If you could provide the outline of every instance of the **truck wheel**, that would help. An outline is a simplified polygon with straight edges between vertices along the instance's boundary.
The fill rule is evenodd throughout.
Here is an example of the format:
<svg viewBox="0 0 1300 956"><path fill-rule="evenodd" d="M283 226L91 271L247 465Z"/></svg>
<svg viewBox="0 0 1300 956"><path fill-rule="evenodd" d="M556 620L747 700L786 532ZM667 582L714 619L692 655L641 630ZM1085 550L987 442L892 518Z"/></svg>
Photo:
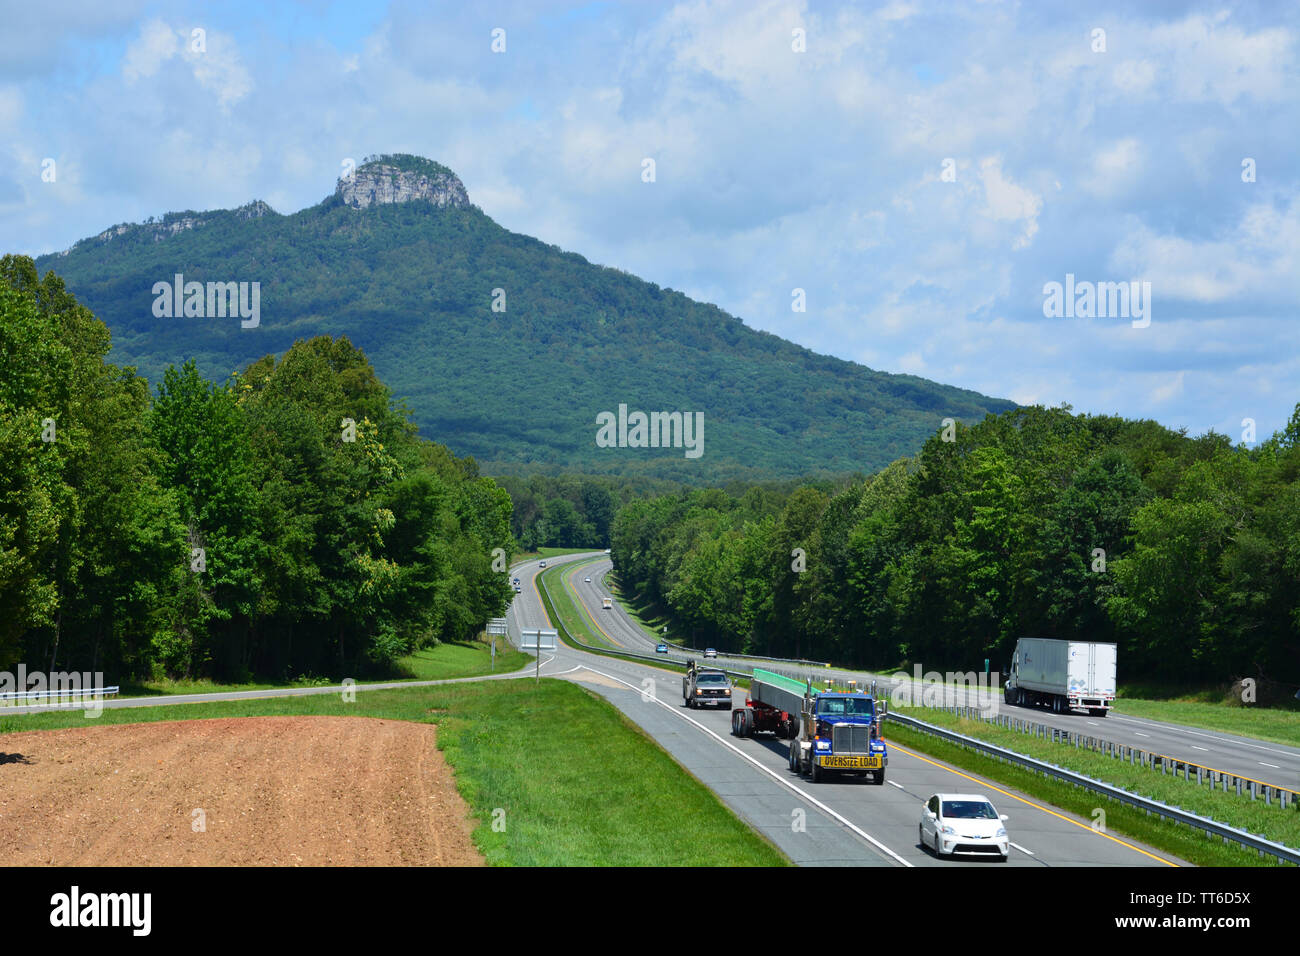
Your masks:
<svg viewBox="0 0 1300 956"><path fill-rule="evenodd" d="M885 781L885 770L881 769L874 774L872 782L876 785L882 785Z"/></svg>
<svg viewBox="0 0 1300 956"><path fill-rule="evenodd" d="M810 758L810 769L811 781L814 783L821 783L826 773L816 761L815 756Z"/></svg>
<svg viewBox="0 0 1300 956"><path fill-rule="evenodd" d="M792 742L790 747L789 756L789 769L795 773L799 773L799 767L798 746L796 742Z"/></svg>
<svg viewBox="0 0 1300 956"><path fill-rule="evenodd" d="M742 737L752 737L754 730L753 712L747 708L740 711L741 717L741 721Z"/></svg>
<svg viewBox="0 0 1300 956"><path fill-rule="evenodd" d="M732 714L731 725L731 732L733 736L739 736L738 716L739 712L733 710Z"/></svg>

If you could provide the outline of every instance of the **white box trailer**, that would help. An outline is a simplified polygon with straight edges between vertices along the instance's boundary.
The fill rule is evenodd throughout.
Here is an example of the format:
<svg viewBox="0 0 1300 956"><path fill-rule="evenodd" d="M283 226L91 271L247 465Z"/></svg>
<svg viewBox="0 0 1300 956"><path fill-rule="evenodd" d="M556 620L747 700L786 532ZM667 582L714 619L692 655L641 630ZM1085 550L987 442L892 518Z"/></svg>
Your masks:
<svg viewBox="0 0 1300 956"><path fill-rule="evenodd" d="M1030 706L1047 706L1059 714L1074 709L1085 709L1094 716L1105 716L1114 701L1116 690L1117 648L1115 644L1033 638L1020 638L1017 643L1005 680L1004 696L1007 703Z"/></svg>

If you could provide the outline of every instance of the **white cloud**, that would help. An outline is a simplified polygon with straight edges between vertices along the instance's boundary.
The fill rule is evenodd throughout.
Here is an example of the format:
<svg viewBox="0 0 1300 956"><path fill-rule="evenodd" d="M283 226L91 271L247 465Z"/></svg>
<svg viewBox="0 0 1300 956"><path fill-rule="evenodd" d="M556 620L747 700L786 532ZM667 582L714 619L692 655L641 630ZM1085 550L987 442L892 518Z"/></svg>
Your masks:
<svg viewBox="0 0 1300 956"><path fill-rule="evenodd" d="M981 160L979 176L984 187L985 197L984 214L995 220L1004 221L1022 221L1025 226L1012 247L1018 249L1029 245L1038 230L1038 217L1042 204L1042 197L1002 176L1000 157L987 157Z"/></svg>
<svg viewBox="0 0 1300 956"><path fill-rule="evenodd" d="M155 76L162 64L181 53L182 40L180 34L159 19L152 19L144 24L137 39L128 46L123 57L122 72L127 81L132 83L140 79Z"/></svg>

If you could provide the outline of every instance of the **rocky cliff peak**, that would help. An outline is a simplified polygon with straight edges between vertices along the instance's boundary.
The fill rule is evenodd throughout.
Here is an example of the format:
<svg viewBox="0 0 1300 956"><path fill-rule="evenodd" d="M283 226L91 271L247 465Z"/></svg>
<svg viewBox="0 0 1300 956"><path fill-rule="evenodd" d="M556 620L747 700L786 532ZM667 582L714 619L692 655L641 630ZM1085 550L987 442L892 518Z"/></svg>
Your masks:
<svg viewBox="0 0 1300 956"><path fill-rule="evenodd" d="M376 205L425 200L440 206L469 206L469 199L463 184L451 170L430 160L405 154L397 154L369 158L349 175L339 179L335 195L345 204L353 208L362 209Z"/></svg>

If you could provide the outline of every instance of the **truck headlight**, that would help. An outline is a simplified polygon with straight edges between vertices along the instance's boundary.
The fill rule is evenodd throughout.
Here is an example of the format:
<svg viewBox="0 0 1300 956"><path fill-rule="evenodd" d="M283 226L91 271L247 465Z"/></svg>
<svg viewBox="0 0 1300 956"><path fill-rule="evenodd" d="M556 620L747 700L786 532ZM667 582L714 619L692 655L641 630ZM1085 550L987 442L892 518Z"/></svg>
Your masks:
<svg viewBox="0 0 1300 956"><path fill-rule="evenodd" d="M1005 828L999 828L996 832L995 836L999 838L1007 836L1007 832Z"/></svg>

